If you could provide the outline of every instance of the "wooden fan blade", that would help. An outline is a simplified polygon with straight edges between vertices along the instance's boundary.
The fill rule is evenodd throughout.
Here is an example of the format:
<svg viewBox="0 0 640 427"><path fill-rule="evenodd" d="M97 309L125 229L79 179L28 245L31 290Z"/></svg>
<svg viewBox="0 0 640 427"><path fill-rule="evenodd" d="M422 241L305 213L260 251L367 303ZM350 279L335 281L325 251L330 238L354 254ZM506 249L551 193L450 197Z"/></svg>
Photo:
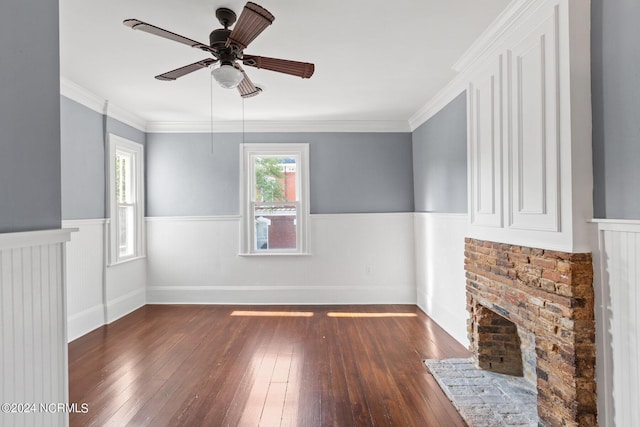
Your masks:
<svg viewBox="0 0 640 427"><path fill-rule="evenodd" d="M248 2L245 6L227 41L227 46L236 45L241 50L245 49L258 35L272 23L275 17L264 8L252 2Z"/></svg>
<svg viewBox="0 0 640 427"><path fill-rule="evenodd" d="M258 95L263 91L260 88L255 86L246 73L237 63L236 66L243 74L243 79L237 87L238 90L242 98L249 98Z"/></svg>
<svg viewBox="0 0 640 427"><path fill-rule="evenodd" d="M158 27L136 19L125 19L123 24L135 30L139 30L158 36L197 48L208 52L215 53L215 52L210 46Z"/></svg>
<svg viewBox="0 0 640 427"><path fill-rule="evenodd" d="M315 68L314 64L310 63L287 60L259 56L245 55L242 60L244 65L255 67L260 69L264 69L297 76L304 78L309 78L313 75Z"/></svg>
<svg viewBox="0 0 640 427"><path fill-rule="evenodd" d="M172 81L178 78L202 68L206 68L218 60L208 58L179 68L162 74L154 77L157 79L164 81Z"/></svg>

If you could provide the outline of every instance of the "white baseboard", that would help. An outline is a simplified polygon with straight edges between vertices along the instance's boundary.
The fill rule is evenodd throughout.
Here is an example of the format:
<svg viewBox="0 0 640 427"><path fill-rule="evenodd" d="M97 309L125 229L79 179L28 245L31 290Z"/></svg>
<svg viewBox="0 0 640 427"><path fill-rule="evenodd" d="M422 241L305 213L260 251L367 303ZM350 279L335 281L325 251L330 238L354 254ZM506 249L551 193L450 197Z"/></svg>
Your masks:
<svg viewBox="0 0 640 427"><path fill-rule="evenodd" d="M147 288L147 304L221 304L290 305L369 304L416 304L415 288L409 284L395 286L308 286L243 286L239 285L223 286L197 286L193 287L175 286L151 286Z"/></svg>
<svg viewBox="0 0 640 427"><path fill-rule="evenodd" d="M132 312L146 304L145 293L145 289L137 289L113 300L109 301L106 306L106 323L108 324Z"/></svg>
<svg viewBox="0 0 640 427"><path fill-rule="evenodd" d="M79 313L69 316L67 328L68 340L70 342L88 333L105 324L105 306L101 304L89 308Z"/></svg>

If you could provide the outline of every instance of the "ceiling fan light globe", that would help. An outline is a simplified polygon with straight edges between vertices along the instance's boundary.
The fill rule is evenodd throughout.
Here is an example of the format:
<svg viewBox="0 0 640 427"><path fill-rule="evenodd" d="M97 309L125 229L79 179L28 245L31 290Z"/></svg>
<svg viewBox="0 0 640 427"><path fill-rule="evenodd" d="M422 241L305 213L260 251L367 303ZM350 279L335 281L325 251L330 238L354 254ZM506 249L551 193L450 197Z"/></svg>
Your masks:
<svg viewBox="0 0 640 427"><path fill-rule="evenodd" d="M236 68L230 65L225 65L212 69L211 73L213 77L220 86L224 88L231 89L235 88L239 85L243 78L243 73Z"/></svg>

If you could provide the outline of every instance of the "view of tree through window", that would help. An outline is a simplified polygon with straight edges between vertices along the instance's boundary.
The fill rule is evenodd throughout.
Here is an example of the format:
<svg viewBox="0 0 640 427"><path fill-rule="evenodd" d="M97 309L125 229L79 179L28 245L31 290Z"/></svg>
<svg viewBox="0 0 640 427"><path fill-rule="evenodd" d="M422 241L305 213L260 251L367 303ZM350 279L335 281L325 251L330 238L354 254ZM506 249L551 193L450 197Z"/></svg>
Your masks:
<svg viewBox="0 0 640 427"><path fill-rule="evenodd" d="M284 159L279 157L256 157L255 162L256 196L256 201L262 202L284 201L285 190L283 181L284 173L282 166Z"/></svg>

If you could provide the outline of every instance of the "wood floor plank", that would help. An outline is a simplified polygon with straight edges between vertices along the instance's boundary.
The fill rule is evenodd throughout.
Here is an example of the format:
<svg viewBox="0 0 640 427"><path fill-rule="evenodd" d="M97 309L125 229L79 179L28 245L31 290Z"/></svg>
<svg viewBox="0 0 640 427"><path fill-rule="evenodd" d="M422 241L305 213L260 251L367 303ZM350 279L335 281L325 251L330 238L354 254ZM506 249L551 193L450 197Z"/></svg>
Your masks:
<svg viewBox="0 0 640 427"><path fill-rule="evenodd" d="M162 306L148 305L109 325L98 329L69 344L69 375L70 401L89 404L89 413L70 415L70 426L106 425L125 426L339 426L461 426L466 425L421 362L426 358L468 357L469 353L414 305L341 306Z"/></svg>

